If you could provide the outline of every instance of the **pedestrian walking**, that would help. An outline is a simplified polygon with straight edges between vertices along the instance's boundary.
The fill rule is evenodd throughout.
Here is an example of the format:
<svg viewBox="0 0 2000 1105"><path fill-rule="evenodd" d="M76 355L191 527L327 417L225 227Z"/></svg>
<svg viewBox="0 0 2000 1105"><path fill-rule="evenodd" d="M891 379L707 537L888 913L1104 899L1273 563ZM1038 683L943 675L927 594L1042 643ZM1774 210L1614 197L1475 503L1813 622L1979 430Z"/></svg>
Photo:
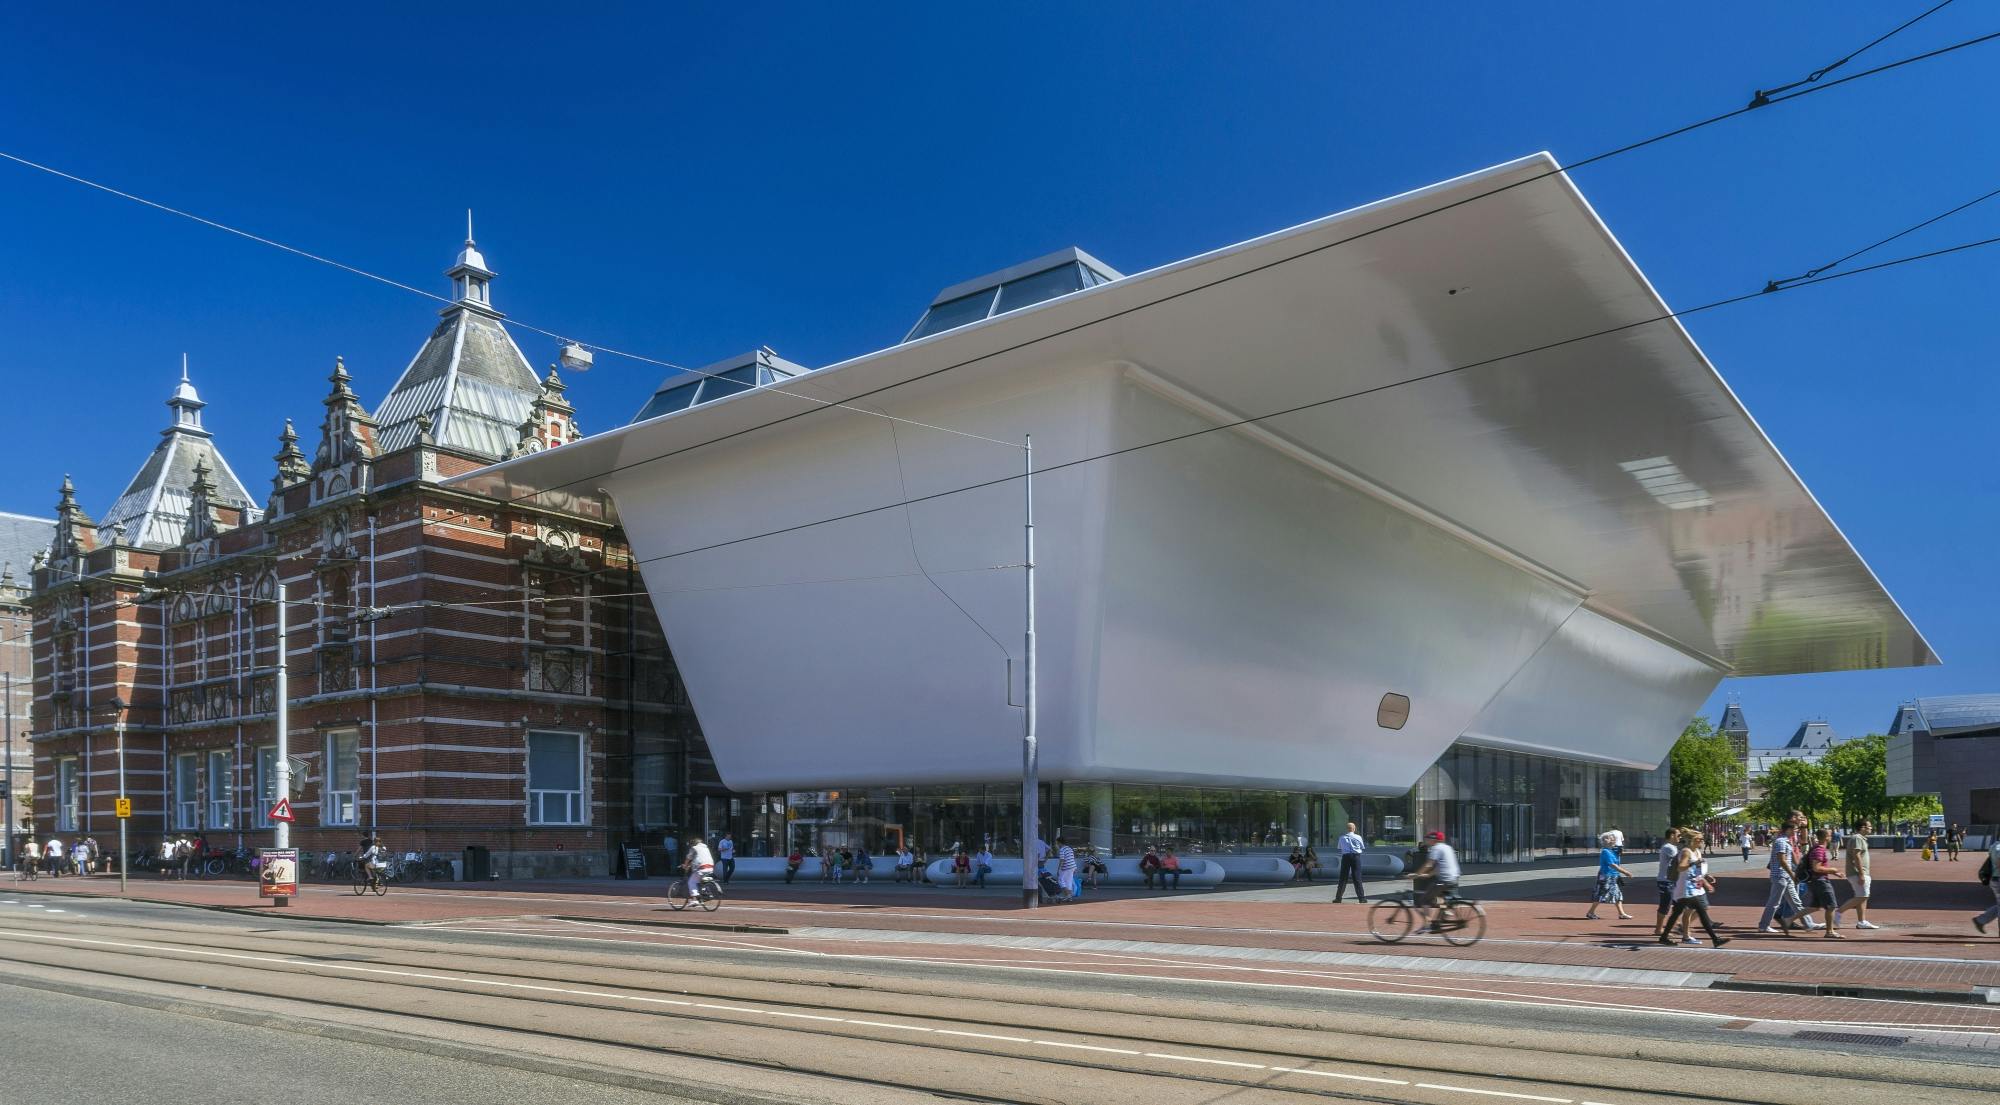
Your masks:
<svg viewBox="0 0 2000 1105"><path fill-rule="evenodd" d="M1742 860L1746 865L1751 858L1752 844L1752 837L1749 827L1745 826L1739 829L1738 835Z"/></svg>
<svg viewBox="0 0 2000 1105"><path fill-rule="evenodd" d="M1065 897L1075 897L1077 888L1076 881L1078 863L1075 851L1059 834L1055 839L1057 867L1057 883Z"/></svg>
<svg viewBox="0 0 2000 1105"><path fill-rule="evenodd" d="M1832 832L1823 826L1814 833L1814 842L1806 853L1804 863L1807 876L1808 907L1821 910L1826 928L1825 939L1844 939L1838 931L1838 903L1833 881L1840 872L1832 863L1831 850Z"/></svg>
<svg viewBox="0 0 2000 1105"><path fill-rule="evenodd" d="M720 882L725 885L729 883L736 867L736 846L731 833L724 832L717 843L716 856Z"/></svg>
<svg viewBox="0 0 2000 1105"><path fill-rule="evenodd" d="M1953 823L1946 832L1945 842L1950 862L1955 862L1959 860L1963 843L1964 831L1960 825Z"/></svg>
<svg viewBox="0 0 2000 1105"><path fill-rule="evenodd" d="M1984 934L1988 925L2000 919L2000 832L1989 837L1988 857L1976 873L1980 882L1986 886L1995 899L1994 905L1973 918L1973 922L1978 931Z"/></svg>
<svg viewBox="0 0 2000 1105"><path fill-rule="evenodd" d="M52 836L43 847L44 866L55 878L60 878L66 869L65 845L60 838Z"/></svg>
<svg viewBox="0 0 2000 1105"><path fill-rule="evenodd" d="M1770 857L1766 864L1770 883L1765 906L1757 927L1760 932L1770 934L1783 933L1790 936L1790 919L1799 906L1795 882L1797 875L1794 859L1797 852L1790 832L1780 831L1773 835L1770 845ZM1772 928L1775 920L1782 928Z"/></svg>
<svg viewBox="0 0 2000 1105"><path fill-rule="evenodd" d="M1614 835L1621 836L1613 830L1599 836L1601 847L1592 905L1586 916L1585 920L1596 920L1598 906L1608 903L1616 905L1621 919L1631 919L1631 915L1625 911L1624 900L1620 878L1629 876L1629 872L1618 863L1617 847L1613 844Z"/></svg>
<svg viewBox="0 0 2000 1105"><path fill-rule="evenodd" d="M1365 849L1365 840L1358 834L1356 822L1348 822L1344 834L1335 842L1339 859L1338 880L1333 903L1342 902L1348 882L1352 881L1358 904L1366 904L1365 890L1363 885L1360 864L1361 856Z"/></svg>
<svg viewBox="0 0 2000 1105"><path fill-rule="evenodd" d="M1654 934L1656 938L1662 937L1667 929L1669 916L1673 908L1678 867L1676 862L1681 852L1681 831L1670 826L1666 831L1658 851L1658 864L1656 872L1657 909Z"/></svg>
<svg viewBox="0 0 2000 1105"><path fill-rule="evenodd" d="M1728 938L1720 935L1708 912L1706 895L1714 889L1707 865L1696 838L1683 837L1682 846L1678 849L1671 875L1673 906L1657 939L1660 944L1671 946L1674 942L1672 932L1677 924L1686 925L1697 918L1714 946L1719 948L1728 943Z"/></svg>
<svg viewBox="0 0 2000 1105"><path fill-rule="evenodd" d="M1845 874L1852 893L1849 901L1840 907L1841 911L1853 910L1856 918L1855 927L1862 930L1877 929L1878 925L1866 918L1871 893L1870 860L1868 835L1873 825L1865 818L1844 840L1844 862Z"/></svg>

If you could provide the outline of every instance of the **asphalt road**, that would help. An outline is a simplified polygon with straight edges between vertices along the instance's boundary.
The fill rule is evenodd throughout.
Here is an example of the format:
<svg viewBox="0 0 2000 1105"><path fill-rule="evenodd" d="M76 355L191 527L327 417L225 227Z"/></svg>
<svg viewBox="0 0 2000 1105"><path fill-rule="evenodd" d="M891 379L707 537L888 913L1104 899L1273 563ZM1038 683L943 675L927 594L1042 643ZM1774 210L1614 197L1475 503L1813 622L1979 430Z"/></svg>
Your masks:
<svg viewBox="0 0 2000 1105"><path fill-rule="evenodd" d="M489 1105L499 1101L573 1102L579 1105L660 1105L671 1100L652 1093L467 1060L428 1055L233 1023L0 984L7 1027L0 1035L0 1096L8 1105L103 1105L107 1102L201 1102L205 1105L414 1105Z"/></svg>
<svg viewBox="0 0 2000 1105"><path fill-rule="evenodd" d="M703 1101L873 1103L946 1100L1153 1105L1278 1102L1320 1097L1411 1105L1475 1105L1507 1100L1588 1105L1660 1105L1689 1102L2000 1103L2000 1054L1941 1048L1870 1049L1788 1035L1751 1039L1715 1018L1166 979L1061 975L915 959L814 956L694 935L675 945L622 941L578 927L563 937L261 920L130 902L71 902L0 905L0 999L10 1011L85 1002L102 1010L87 1053L112 1062L52 1063L45 1091L90 1101L129 1100L130 1070L181 1065L208 1072L200 1094L152 1093L141 1100L205 1100L262 1077L224 1078L219 1072L257 1070L274 1054L292 1086L342 1086L338 1101L366 1100L367 1071L412 1072L397 1101L501 1100L497 1087L541 1102L623 1101L635 1089ZM63 1029L45 1032L31 1013L0 1055L43 1057L71 1050ZM376 1076L385 1102L394 1084Z"/></svg>

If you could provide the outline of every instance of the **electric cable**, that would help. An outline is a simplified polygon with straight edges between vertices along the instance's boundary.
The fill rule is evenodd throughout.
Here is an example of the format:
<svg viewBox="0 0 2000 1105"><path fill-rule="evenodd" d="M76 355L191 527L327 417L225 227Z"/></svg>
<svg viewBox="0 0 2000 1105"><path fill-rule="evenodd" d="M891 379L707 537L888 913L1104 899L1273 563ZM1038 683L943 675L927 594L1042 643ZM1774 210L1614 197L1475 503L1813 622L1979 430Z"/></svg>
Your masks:
<svg viewBox="0 0 2000 1105"><path fill-rule="evenodd" d="M1141 451L1379 393L1665 321L1677 319L1764 297L1773 293L1760 289L1474 362L1446 368L1254 416L1237 419L1175 435L1036 468L1037 475L1106 460ZM1021 473L997 478L675 552L635 560L641 565L710 551L1010 483L1025 478ZM2000 237L1991 237L1802 281L1779 289L1780 293L1962 252L2000 243Z"/></svg>
<svg viewBox="0 0 2000 1105"><path fill-rule="evenodd" d="M1766 90L1761 89L1756 91L1750 106L1757 107L1773 102L1769 97L1806 85L1815 83L1826 75L1854 58L1891 38L1951 4L1954 0L1943 0L1934 6L1868 43L1831 63L1814 71L1801 80Z"/></svg>
<svg viewBox="0 0 2000 1105"><path fill-rule="evenodd" d="M1934 216L1828 263L1807 271L1801 275L1769 281L1765 288L1766 292L1781 290L1786 286L1815 277L1882 246L1915 232L1994 197L2000 195L2000 189L1995 189L1938 215Z"/></svg>

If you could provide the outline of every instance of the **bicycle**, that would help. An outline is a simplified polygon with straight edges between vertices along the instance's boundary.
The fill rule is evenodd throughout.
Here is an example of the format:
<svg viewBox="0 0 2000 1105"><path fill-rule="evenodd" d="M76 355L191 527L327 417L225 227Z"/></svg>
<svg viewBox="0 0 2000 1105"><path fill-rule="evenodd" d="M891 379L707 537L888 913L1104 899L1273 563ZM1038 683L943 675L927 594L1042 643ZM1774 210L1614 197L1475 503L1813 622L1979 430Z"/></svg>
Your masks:
<svg viewBox="0 0 2000 1105"><path fill-rule="evenodd" d="M386 871L365 862L355 862L352 869L352 891L357 896L362 896L371 890L378 896L386 895L387 886Z"/></svg>
<svg viewBox="0 0 2000 1105"><path fill-rule="evenodd" d="M723 890L713 877L704 875L701 880L699 892L693 904L698 904L703 910L712 912L719 908L724 897ZM667 906L676 912L687 908L690 904L687 888L687 879L683 877L674 880L667 892Z"/></svg>
<svg viewBox="0 0 2000 1105"><path fill-rule="evenodd" d="M1445 941L1456 946L1469 946L1483 938L1486 928L1486 914L1478 902L1461 897L1454 891L1435 907L1425 931L1442 936ZM1378 900L1370 909L1370 931L1378 940L1393 944L1405 939L1416 926L1424 908L1416 904L1417 892L1412 890Z"/></svg>

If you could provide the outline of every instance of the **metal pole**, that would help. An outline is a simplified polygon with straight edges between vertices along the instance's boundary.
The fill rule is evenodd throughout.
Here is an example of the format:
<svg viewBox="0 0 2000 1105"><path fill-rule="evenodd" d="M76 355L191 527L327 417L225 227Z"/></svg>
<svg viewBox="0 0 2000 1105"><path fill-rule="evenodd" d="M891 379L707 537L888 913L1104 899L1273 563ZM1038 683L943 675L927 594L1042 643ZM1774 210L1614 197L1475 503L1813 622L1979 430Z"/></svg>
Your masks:
<svg viewBox="0 0 2000 1105"><path fill-rule="evenodd" d="M1025 583L1023 797L1023 908L1037 908L1039 898L1037 842L1039 838L1038 815L1038 798L1035 594L1035 545L1034 536L1032 435L1027 435L1024 448Z"/></svg>
<svg viewBox="0 0 2000 1105"><path fill-rule="evenodd" d="M289 775L288 718L289 693L288 686L286 587L279 577L275 582L276 591L275 618L277 656L274 679L276 759L275 770L278 795L288 801L291 794ZM289 848L289 821L274 821L274 846L279 849ZM274 906L283 907L289 906L289 897L275 897Z"/></svg>
<svg viewBox="0 0 2000 1105"><path fill-rule="evenodd" d="M4 854L6 866L14 867L14 824L17 817L14 786L14 760L12 746L12 713L13 677L11 672L4 673L5 692L5 794L6 824L4 832Z"/></svg>
<svg viewBox="0 0 2000 1105"><path fill-rule="evenodd" d="M116 726L118 777L118 801L122 808L130 808L123 805L128 801L126 788L125 720L122 707ZM127 869L129 865L128 816L117 817L119 833L118 868L121 895L127 891Z"/></svg>

